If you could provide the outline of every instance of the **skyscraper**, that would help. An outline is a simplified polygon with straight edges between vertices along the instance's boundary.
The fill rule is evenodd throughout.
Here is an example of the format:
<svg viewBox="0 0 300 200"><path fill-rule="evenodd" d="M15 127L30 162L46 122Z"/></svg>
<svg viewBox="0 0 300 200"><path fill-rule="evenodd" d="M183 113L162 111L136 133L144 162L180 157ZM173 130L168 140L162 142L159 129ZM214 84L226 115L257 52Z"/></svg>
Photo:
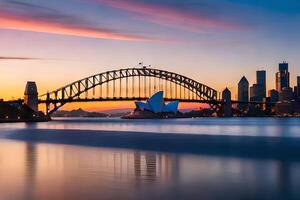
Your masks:
<svg viewBox="0 0 300 200"><path fill-rule="evenodd" d="M258 101L262 102L263 100L266 96L266 71L264 70L258 70L260 71L256 71L256 82L258 82L251 87L250 88L250 100L253 101Z"/></svg>
<svg viewBox="0 0 300 200"><path fill-rule="evenodd" d="M297 85L295 86L294 87L293 93L294 99L297 99L298 95L297 92L298 94L298 89Z"/></svg>
<svg viewBox="0 0 300 200"><path fill-rule="evenodd" d="M260 71L256 71L257 84L261 86L260 87L259 90L261 90L257 92L260 94L258 94L261 98L265 98L266 96L266 71L264 70L258 70Z"/></svg>
<svg viewBox="0 0 300 200"><path fill-rule="evenodd" d="M297 76L297 97L300 97L300 76Z"/></svg>
<svg viewBox="0 0 300 200"><path fill-rule="evenodd" d="M249 83L246 77L244 75L239 82L238 85L238 101L242 101L247 102L249 101ZM242 110L246 108L247 106L247 104L238 104L238 108Z"/></svg>
<svg viewBox="0 0 300 200"><path fill-rule="evenodd" d="M300 76L297 76L297 98L300 98Z"/></svg>
<svg viewBox="0 0 300 200"><path fill-rule="evenodd" d="M273 103L275 103L279 101L279 94L277 90L273 89L269 91L270 102L271 101Z"/></svg>
<svg viewBox="0 0 300 200"><path fill-rule="evenodd" d="M290 74L288 70L288 63L287 63L284 62L279 64L279 72L276 73L276 90L279 92L281 92L283 88L289 88L290 86Z"/></svg>
<svg viewBox="0 0 300 200"><path fill-rule="evenodd" d="M259 84L253 84L250 88L250 101L255 101L262 102L264 97L263 97L262 93L263 89L263 86Z"/></svg>

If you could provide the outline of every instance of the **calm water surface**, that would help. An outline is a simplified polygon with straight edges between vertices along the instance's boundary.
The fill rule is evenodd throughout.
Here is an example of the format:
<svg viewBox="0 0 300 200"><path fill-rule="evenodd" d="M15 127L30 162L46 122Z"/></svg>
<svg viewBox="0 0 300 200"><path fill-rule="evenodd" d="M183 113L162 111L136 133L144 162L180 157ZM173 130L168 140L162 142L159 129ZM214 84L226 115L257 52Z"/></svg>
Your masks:
<svg viewBox="0 0 300 200"><path fill-rule="evenodd" d="M120 149L32 142L19 141L2 138L0 142L0 200L42 200L111 199L217 199L300 199L300 162L288 160L262 159L221 156L195 155L175 153L149 152L136 149ZM3 130L38 129L80 129L89 130L144 131L162 133L181 133L227 135L277 136L284 137L300 137L300 119L192 119L170 120L136 120L138 121L115 119L58 119L49 123L27 124L0 124L0 137Z"/></svg>
<svg viewBox="0 0 300 200"><path fill-rule="evenodd" d="M169 133L198 134L219 135L238 135L261 136L297 137L300 137L300 118L231 118L225 119L217 118L185 119L154 120L129 120L117 118L105 118L101 119L97 118L55 118L53 121L45 123L29 124L24 123L14 124L0 124L0 128L6 129L9 128L18 129L22 128L53 129L69 129L92 130L101 130L124 131L146 132Z"/></svg>

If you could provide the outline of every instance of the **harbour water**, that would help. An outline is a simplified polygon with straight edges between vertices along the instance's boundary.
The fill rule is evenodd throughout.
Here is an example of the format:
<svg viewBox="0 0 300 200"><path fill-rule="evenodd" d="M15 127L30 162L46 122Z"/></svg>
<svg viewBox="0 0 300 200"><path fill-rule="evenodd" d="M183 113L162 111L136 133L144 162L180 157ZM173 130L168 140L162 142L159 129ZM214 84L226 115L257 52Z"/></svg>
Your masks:
<svg viewBox="0 0 300 200"><path fill-rule="evenodd" d="M92 199L224 199L300 199L300 157L263 157L221 153L216 154L188 152L177 150L159 151L154 148L147 150L123 145L127 148L113 147L108 147L86 143L67 144L66 139L53 142L45 140L38 140L31 132L37 134L55 130L61 133L67 132L71 133L80 130L80 134L89 134L95 131L111 131L126 134L134 132L145 132L158 135L173 134L178 136L191 135L234 136L256 138L284 138L297 140L300 136L300 119L292 118L277 119L273 118L240 118L218 119L211 118L197 119L143 120L102 119L85 119L75 118L71 119L57 119L48 123L36 123L0 124L0 200L29 200ZM15 136L22 133L22 137Z"/></svg>

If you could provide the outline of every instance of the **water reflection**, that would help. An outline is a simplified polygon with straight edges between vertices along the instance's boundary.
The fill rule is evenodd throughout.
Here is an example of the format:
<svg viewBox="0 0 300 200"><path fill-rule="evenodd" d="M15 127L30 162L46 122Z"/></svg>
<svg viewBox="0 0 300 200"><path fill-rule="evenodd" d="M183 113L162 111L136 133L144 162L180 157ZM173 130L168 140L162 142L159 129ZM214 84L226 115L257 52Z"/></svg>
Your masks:
<svg viewBox="0 0 300 200"><path fill-rule="evenodd" d="M25 156L24 154L25 160L24 164L25 172L24 174L25 178L25 182L24 184L26 188L25 187L25 192L24 199L29 200L30 200L34 198L35 182L37 166L36 148L36 144L30 143L26 143L25 146Z"/></svg>
<svg viewBox="0 0 300 200"><path fill-rule="evenodd" d="M289 184L291 181L291 170L290 165L291 163L287 161L279 161L277 162L278 176L278 189L281 197L283 198L292 192L290 189Z"/></svg>
<svg viewBox="0 0 300 200"><path fill-rule="evenodd" d="M296 199L300 197L298 189L300 182L300 163L281 160L262 160L227 157L220 157L197 155L169 154L156 152L132 151L127 150L83 147L67 145L39 144L17 142L8 140L0 140L0 199L8 199L13 200L26 199L30 200L41 199L46 200L77 199L208 199Z"/></svg>
<svg viewBox="0 0 300 200"><path fill-rule="evenodd" d="M47 123L30 124L22 123L14 124L8 123L0 124L0 129L31 129L35 128L40 129L68 129L91 130L128 131L147 132L170 133L182 133L197 134L220 135L239 135L262 136L300 137L300 118L264 118L263 120L258 118L232 118L224 119L212 118L190 119L179 119L157 120L127 120L116 118L73 118L69 119L59 118Z"/></svg>
<svg viewBox="0 0 300 200"><path fill-rule="evenodd" d="M134 168L135 176L139 177L140 176L141 176L141 154L138 152L134 152Z"/></svg>
<svg viewBox="0 0 300 200"><path fill-rule="evenodd" d="M147 153L145 154L146 170L146 176L153 179L156 177L156 154L152 153Z"/></svg>

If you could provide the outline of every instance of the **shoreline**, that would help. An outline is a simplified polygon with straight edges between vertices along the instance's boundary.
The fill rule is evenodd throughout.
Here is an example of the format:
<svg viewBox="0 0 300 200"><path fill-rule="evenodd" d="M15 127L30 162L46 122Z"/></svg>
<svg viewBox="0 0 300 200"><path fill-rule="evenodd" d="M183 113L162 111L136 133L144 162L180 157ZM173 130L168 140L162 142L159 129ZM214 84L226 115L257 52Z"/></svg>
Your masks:
<svg viewBox="0 0 300 200"><path fill-rule="evenodd" d="M46 119L46 118L44 119L38 119L34 120L30 119L18 119L20 120L16 119L2 119L1 118L0 123L25 123L23 122L28 123L32 123L43 122L47 122L52 121L51 117L50 119Z"/></svg>
<svg viewBox="0 0 300 200"><path fill-rule="evenodd" d="M204 118L208 118L206 119L212 118L217 119L244 118L287 118L300 118L300 116L254 116L235 116L233 117L180 117L160 118L134 118L114 117L55 117L48 119L39 119L35 120L27 119L29 120L19 119L21 120L13 119L0 119L0 124L3 123L33 123L46 122L50 122L57 118L70 119L74 118L91 119L101 119L118 118L126 120L133 120L131 121L143 119L154 120L159 120L178 119L195 119L200 118L198 119Z"/></svg>

